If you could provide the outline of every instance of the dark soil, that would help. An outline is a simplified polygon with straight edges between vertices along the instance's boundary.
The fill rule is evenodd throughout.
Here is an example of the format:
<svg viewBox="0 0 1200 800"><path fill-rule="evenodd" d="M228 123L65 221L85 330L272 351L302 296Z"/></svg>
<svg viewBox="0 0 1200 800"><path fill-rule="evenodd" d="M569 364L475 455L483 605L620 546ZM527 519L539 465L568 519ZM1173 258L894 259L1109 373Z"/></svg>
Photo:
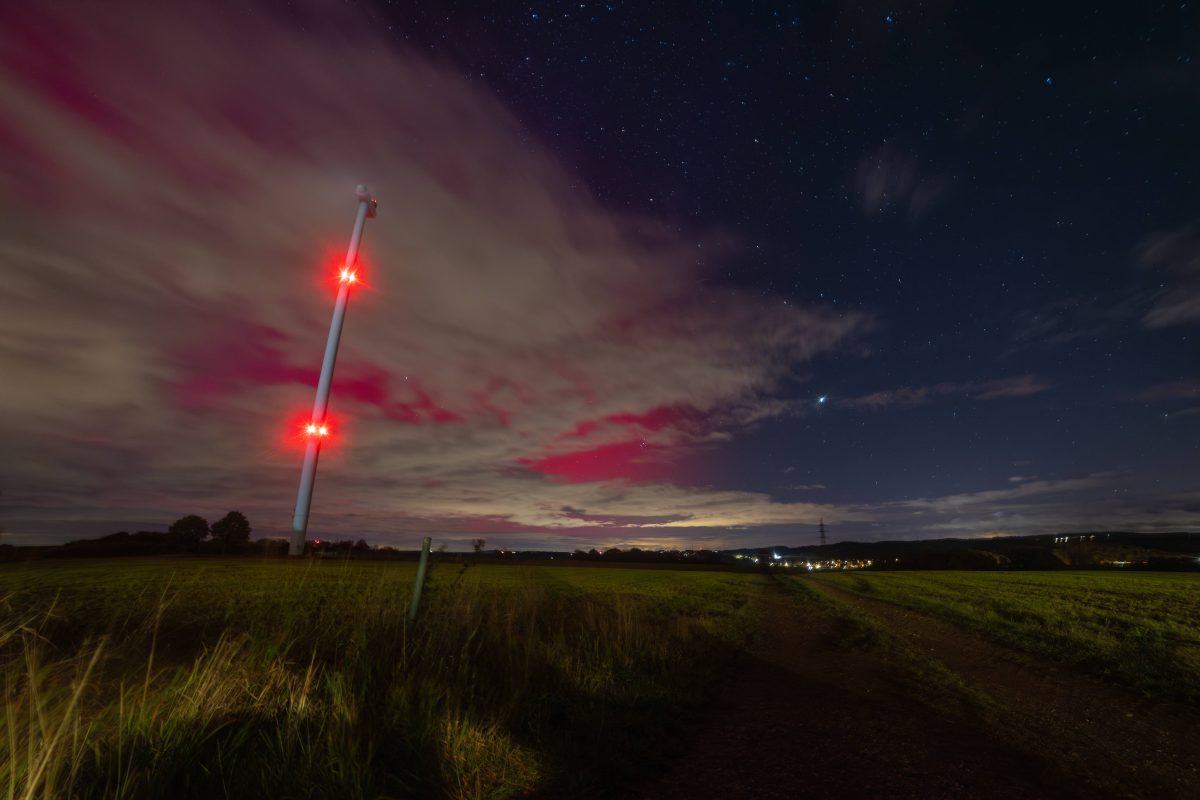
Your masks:
<svg viewBox="0 0 1200 800"><path fill-rule="evenodd" d="M910 664L881 648L847 646L847 629L834 617L779 587L771 587L765 625L729 690L687 733L683 755L671 762L660 777L630 794L648 800L695 798L946 798L1195 797L1200 730L1196 714L1151 703L1064 668L1036 662L943 622L837 591L837 598L879 618L912 649L937 659L998 702L976 710L915 677Z"/></svg>
<svg viewBox="0 0 1200 800"><path fill-rule="evenodd" d="M895 636L901 637L912 648L937 659L995 700L1004 713L1000 722L1008 738L1052 755L1059 768L1078 782L1089 784L1096 796L1163 798L1194 798L1200 796L1200 711L1194 707L1148 699L1066 665L1020 653L950 623L884 602L865 598L824 584L815 587L883 621Z"/></svg>

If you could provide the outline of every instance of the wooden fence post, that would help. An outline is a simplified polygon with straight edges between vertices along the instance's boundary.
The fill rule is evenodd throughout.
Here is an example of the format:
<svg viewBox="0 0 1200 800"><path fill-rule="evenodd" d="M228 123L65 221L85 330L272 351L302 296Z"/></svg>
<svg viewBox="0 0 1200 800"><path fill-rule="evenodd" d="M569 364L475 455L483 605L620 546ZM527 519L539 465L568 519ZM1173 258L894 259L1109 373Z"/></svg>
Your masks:
<svg viewBox="0 0 1200 800"><path fill-rule="evenodd" d="M431 543L431 537L424 537L418 565L416 579L414 584L412 598L408 614L408 621L410 625L415 622L425 579Z"/></svg>

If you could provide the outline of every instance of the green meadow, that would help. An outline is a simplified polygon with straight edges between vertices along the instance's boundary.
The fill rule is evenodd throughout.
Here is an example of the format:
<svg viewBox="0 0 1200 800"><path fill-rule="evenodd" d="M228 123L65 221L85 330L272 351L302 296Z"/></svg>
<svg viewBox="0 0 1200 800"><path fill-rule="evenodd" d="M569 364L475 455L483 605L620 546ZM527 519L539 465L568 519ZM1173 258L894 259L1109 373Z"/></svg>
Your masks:
<svg viewBox="0 0 1200 800"><path fill-rule="evenodd" d="M111 797L599 797L644 771L648 744L668 735L679 712L703 701L756 622L764 578L730 573L635 569L434 565L416 625L405 624L416 567L396 562L162 558L14 564L0 572L0 649L5 695L5 732L0 743L0 786L10 798Z"/></svg>

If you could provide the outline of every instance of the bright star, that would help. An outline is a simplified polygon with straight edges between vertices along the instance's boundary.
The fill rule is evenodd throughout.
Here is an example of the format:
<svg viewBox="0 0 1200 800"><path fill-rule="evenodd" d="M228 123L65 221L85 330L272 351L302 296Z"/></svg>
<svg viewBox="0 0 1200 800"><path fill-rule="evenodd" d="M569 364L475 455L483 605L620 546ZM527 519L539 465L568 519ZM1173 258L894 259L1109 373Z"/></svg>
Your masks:
<svg viewBox="0 0 1200 800"><path fill-rule="evenodd" d="M827 400L827 396L822 395L818 397L817 402L819 404L825 404Z"/></svg>

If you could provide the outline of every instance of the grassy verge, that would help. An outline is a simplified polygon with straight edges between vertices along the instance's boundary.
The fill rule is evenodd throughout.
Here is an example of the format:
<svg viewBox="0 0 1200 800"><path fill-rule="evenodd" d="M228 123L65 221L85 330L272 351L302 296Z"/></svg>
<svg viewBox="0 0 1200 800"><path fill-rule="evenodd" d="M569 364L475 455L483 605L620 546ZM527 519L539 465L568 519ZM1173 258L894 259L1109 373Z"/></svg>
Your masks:
<svg viewBox="0 0 1200 800"><path fill-rule="evenodd" d="M730 573L447 566L435 570L419 624L409 629L404 620L414 571L404 564L157 560L16 566L0 576L0 668L5 687L5 731L0 742L0 786L9 797L428 797L603 796L637 770L638 757L680 708L698 697L758 619L754 579Z"/></svg>
<svg viewBox="0 0 1200 800"><path fill-rule="evenodd" d="M1101 572L993 573L963 572L868 573L815 575L811 578L866 596L907 607L969 628L1007 645L1101 674L1152 697L1200 703L1200 576L1186 573L1105 573Z"/></svg>

